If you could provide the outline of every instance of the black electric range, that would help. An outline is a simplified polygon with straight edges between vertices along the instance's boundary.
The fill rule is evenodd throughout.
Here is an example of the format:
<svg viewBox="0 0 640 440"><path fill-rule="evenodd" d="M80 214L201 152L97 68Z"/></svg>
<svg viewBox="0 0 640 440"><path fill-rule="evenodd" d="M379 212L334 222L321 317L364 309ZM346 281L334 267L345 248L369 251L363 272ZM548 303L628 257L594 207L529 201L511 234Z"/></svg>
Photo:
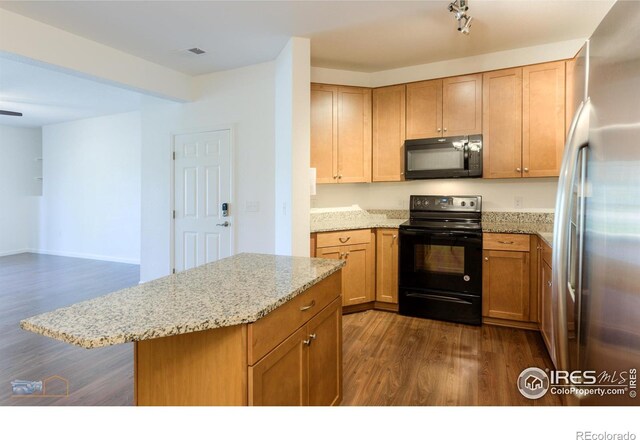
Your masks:
<svg viewBox="0 0 640 440"><path fill-rule="evenodd" d="M410 199L410 220L399 226L400 247L399 268L399 313L403 315L480 325L482 317L482 235L481 216L482 200L481 196L458 196L412 195Z"/></svg>

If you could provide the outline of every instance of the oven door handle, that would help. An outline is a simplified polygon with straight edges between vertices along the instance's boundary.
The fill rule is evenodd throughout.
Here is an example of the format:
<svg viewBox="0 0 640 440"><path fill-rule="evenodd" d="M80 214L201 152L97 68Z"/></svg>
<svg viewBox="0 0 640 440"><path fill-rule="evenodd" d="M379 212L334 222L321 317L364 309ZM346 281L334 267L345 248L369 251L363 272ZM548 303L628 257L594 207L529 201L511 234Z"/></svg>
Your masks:
<svg viewBox="0 0 640 440"><path fill-rule="evenodd" d="M433 232L417 229L401 229L400 232L401 234L410 235L426 235L443 237L444 236L453 236L467 238L480 238L481 233L473 233L457 231L439 232Z"/></svg>
<svg viewBox="0 0 640 440"><path fill-rule="evenodd" d="M408 297L420 298L425 299L432 299L436 300L449 302L461 304L470 305L472 304L472 302L463 300L461 299L447 296L432 294L426 294L406 293L405 295Z"/></svg>

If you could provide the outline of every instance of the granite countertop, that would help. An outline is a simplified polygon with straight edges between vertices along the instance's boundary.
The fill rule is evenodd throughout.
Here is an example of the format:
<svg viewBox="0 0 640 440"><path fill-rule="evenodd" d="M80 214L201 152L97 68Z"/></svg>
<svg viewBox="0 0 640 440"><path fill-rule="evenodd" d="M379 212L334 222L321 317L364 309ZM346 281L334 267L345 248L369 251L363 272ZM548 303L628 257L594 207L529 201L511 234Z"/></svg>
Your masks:
<svg viewBox="0 0 640 440"><path fill-rule="evenodd" d="M329 221L325 221L315 222L311 224L311 233L320 232L361 229L378 228L398 228L399 225L407 221L407 219L381 218L377 218L377 216L372 216L372 218L344 219Z"/></svg>
<svg viewBox="0 0 640 440"><path fill-rule="evenodd" d="M552 246L553 238L553 224L547 223L529 223L507 222L486 222L482 221L482 228L483 232L492 233L511 233L536 234L540 237L550 246Z"/></svg>
<svg viewBox="0 0 640 440"><path fill-rule="evenodd" d="M254 322L315 284L342 268L345 261L259 254L239 254L215 262L96 298L29 318L19 322L23 329L86 348L93 348L187 333Z"/></svg>

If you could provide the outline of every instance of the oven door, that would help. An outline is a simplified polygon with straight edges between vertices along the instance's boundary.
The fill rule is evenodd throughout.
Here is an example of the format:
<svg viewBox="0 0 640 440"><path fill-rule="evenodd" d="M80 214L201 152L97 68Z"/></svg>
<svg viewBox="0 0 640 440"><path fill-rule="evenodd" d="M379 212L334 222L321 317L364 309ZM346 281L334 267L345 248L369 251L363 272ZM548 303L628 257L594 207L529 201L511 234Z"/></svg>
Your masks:
<svg viewBox="0 0 640 440"><path fill-rule="evenodd" d="M436 291L445 291L481 295L482 291L482 233L450 231L441 232L407 228L401 228L399 232L400 236L400 259L399 288L404 289L414 289Z"/></svg>

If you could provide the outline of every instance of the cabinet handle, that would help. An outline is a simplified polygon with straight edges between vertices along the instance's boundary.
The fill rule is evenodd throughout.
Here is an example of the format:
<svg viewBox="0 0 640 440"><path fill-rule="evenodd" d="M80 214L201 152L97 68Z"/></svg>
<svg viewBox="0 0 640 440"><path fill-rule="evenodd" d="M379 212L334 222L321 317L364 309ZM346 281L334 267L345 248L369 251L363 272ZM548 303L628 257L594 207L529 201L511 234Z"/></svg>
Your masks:
<svg viewBox="0 0 640 440"><path fill-rule="evenodd" d="M342 175L338 175L338 179L341 179L342 177Z"/></svg>
<svg viewBox="0 0 640 440"><path fill-rule="evenodd" d="M489 258L487 257L484 258L485 261L489 261Z"/></svg>
<svg viewBox="0 0 640 440"><path fill-rule="evenodd" d="M518 172L521 172L521 168L517 167L519 168L516 168L517 173Z"/></svg>
<svg viewBox="0 0 640 440"><path fill-rule="evenodd" d="M310 340L314 340L318 337L317 336L314 332L313 334L310 334L309 337Z"/></svg>
<svg viewBox="0 0 640 440"><path fill-rule="evenodd" d="M441 130L441 128L437 128L437 132L440 132Z"/></svg>
<svg viewBox="0 0 640 440"><path fill-rule="evenodd" d="M444 132L447 132L447 128L444 128Z"/></svg>
<svg viewBox="0 0 640 440"><path fill-rule="evenodd" d="M516 243L513 241L502 241L498 240L499 243L508 245Z"/></svg>
<svg viewBox="0 0 640 440"><path fill-rule="evenodd" d="M345 243L350 240L351 237L350 236L344 239L341 237L339 237L339 241L344 244Z"/></svg>
<svg viewBox="0 0 640 440"><path fill-rule="evenodd" d="M312 301L309 305L301 307L300 306L300 311L306 311L314 307L316 304L315 300L312 300Z"/></svg>
<svg viewBox="0 0 640 440"><path fill-rule="evenodd" d="M393 234L392 237L394 240L397 238L397 234Z"/></svg>
<svg viewBox="0 0 640 440"><path fill-rule="evenodd" d="M529 172L529 169L525 167L524 170L524 172Z"/></svg>
<svg viewBox="0 0 640 440"><path fill-rule="evenodd" d="M548 287L552 287L552 281L547 281L547 285Z"/></svg>
<svg viewBox="0 0 640 440"><path fill-rule="evenodd" d="M333 179L337 179L338 177L338 175L334 175L333 178Z"/></svg>
<svg viewBox="0 0 640 440"><path fill-rule="evenodd" d="M305 339L304 341L303 339L303 344L309 346L311 345L311 340L309 339Z"/></svg>

